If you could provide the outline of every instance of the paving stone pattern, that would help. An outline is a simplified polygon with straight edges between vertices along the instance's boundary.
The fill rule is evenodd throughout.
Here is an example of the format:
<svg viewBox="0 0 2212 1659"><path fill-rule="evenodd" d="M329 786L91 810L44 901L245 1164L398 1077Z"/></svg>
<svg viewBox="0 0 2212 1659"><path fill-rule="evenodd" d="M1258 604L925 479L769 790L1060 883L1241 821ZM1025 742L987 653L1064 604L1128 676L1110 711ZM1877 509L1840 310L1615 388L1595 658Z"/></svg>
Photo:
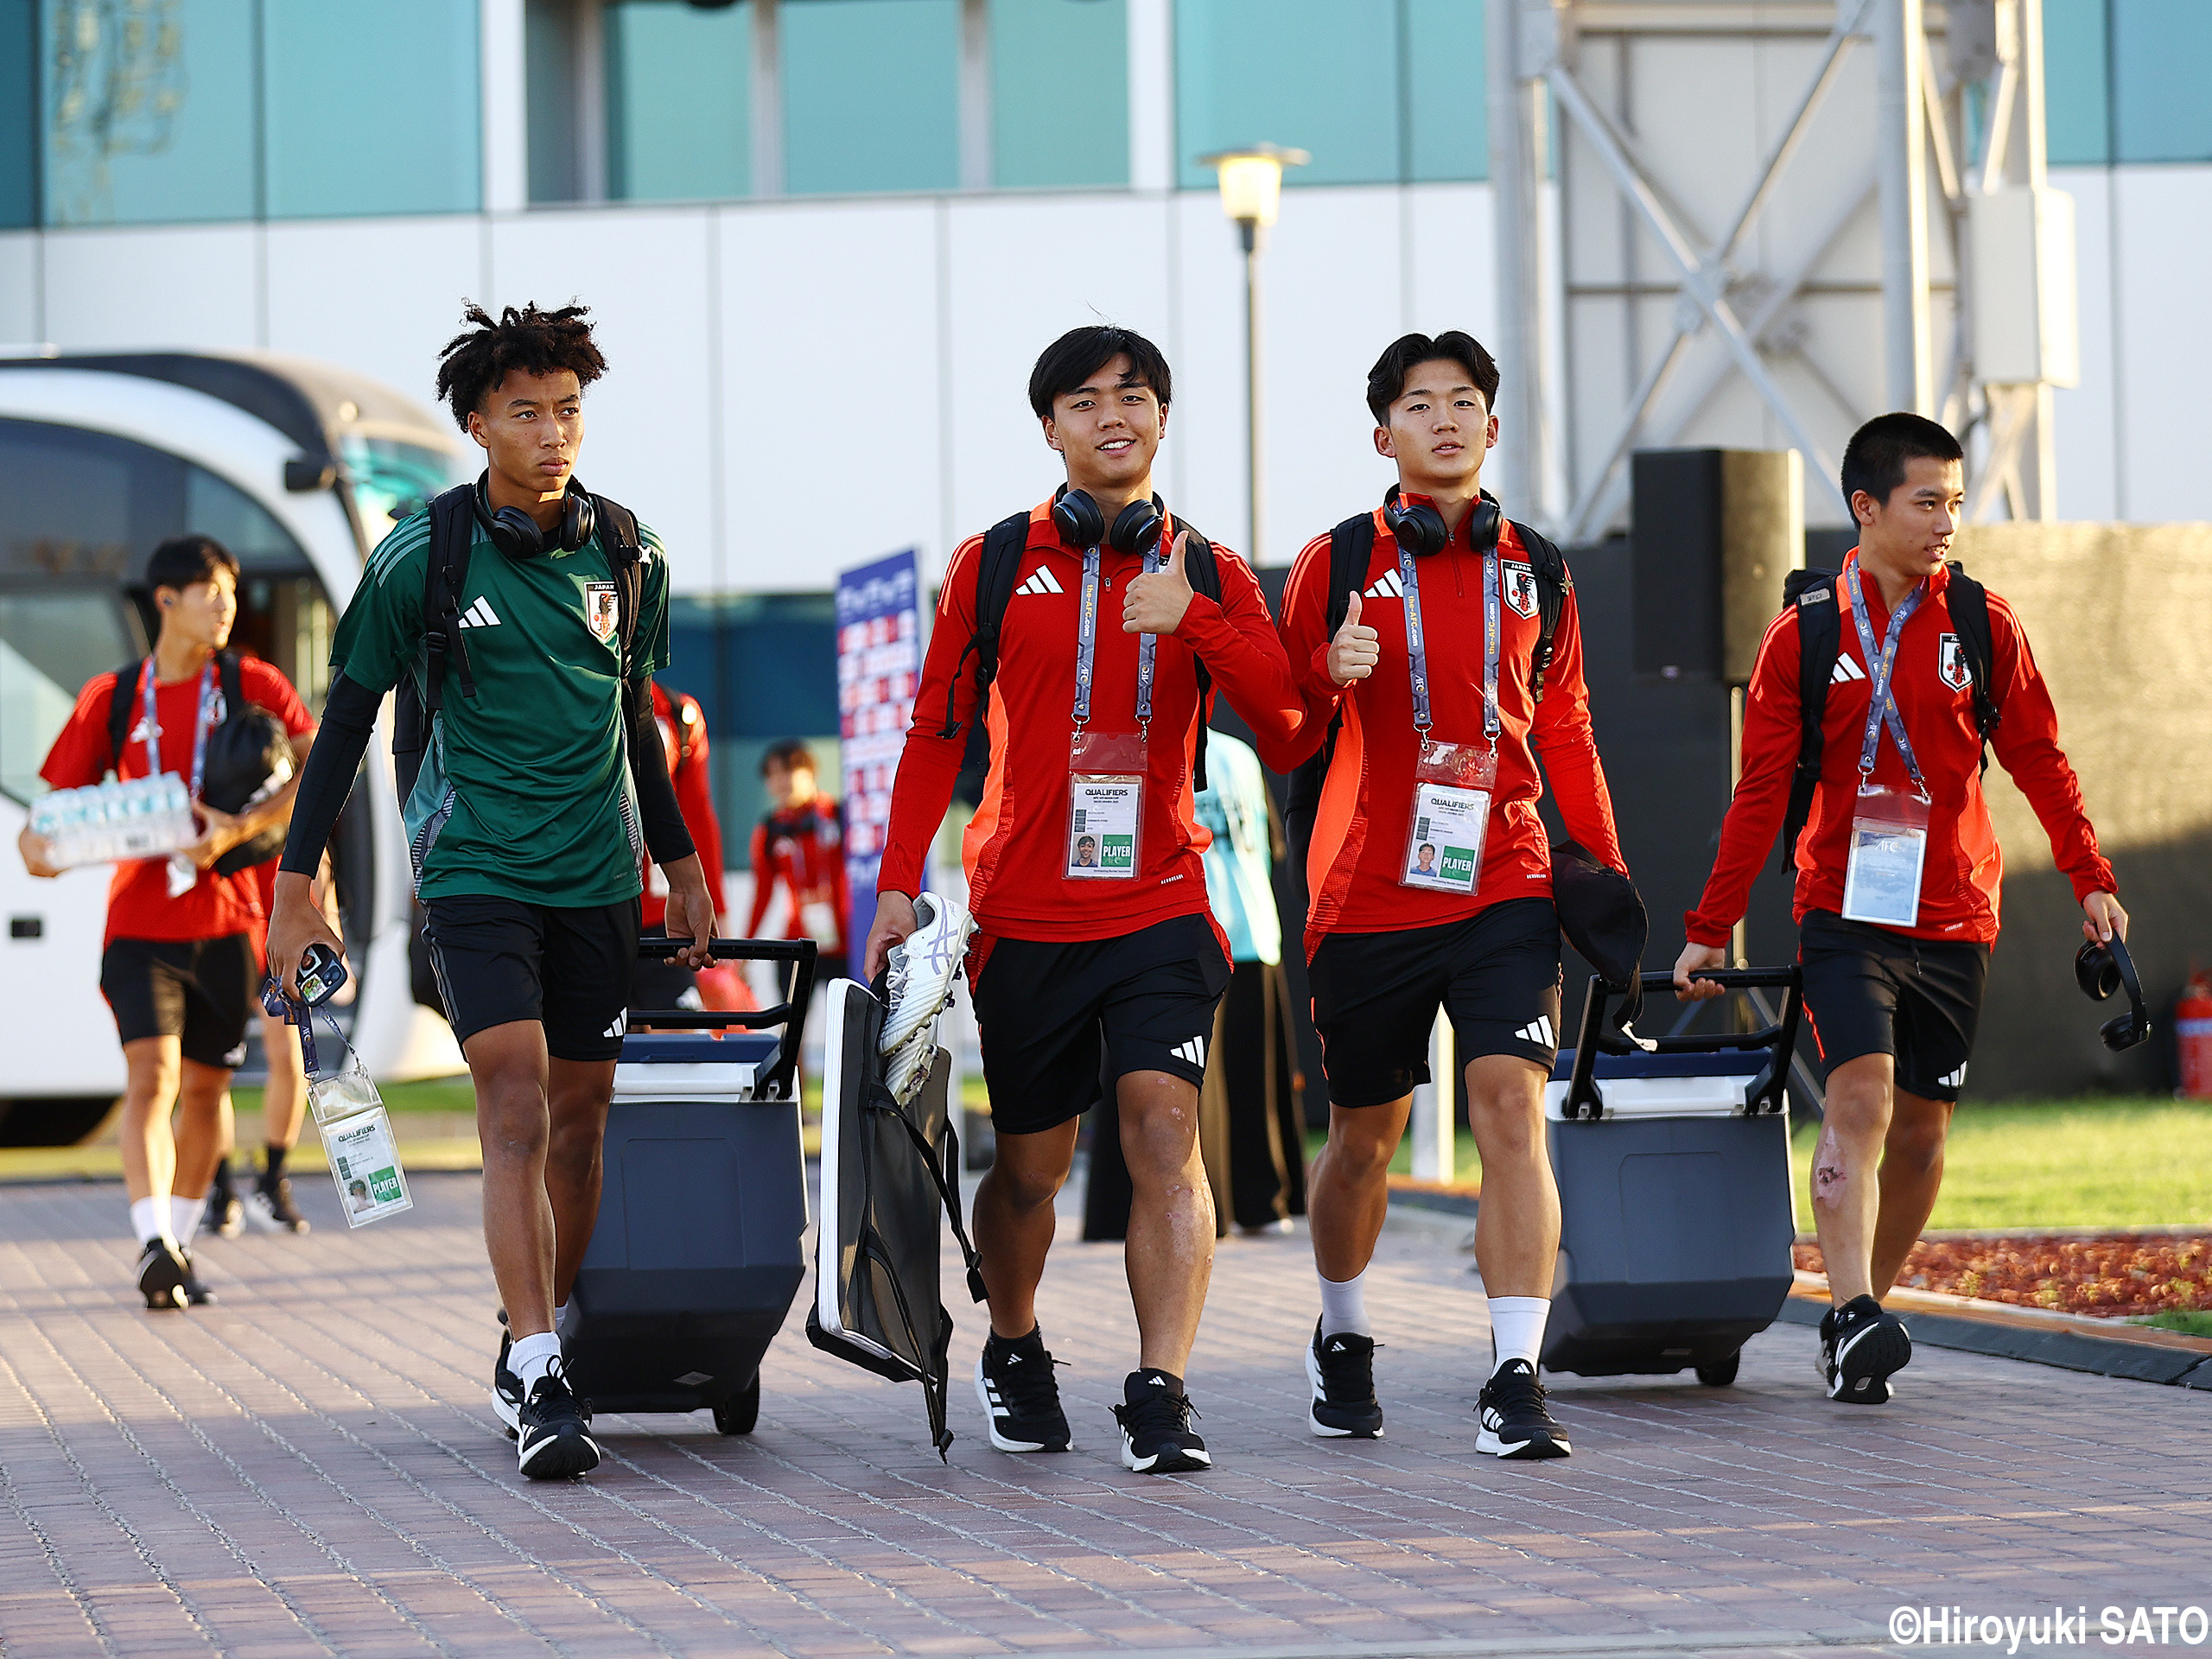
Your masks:
<svg viewBox="0 0 2212 1659"><path fill-rule="evenodd" d="M1071 1456L1015 1459L989 1450L967 1383L956 1381L950 1466L926 1447L918 1395L815 1353L793 1316L768 1357L758 1432L725 1439L702 1415L600 1419L609 1461L587 1483L524 1482L485 1399L496 1332L471 1176L425 1175L413 1216L350 1234L316 1183L313 1236L202 1243L219 1308L150 1316L135 1305L118 1185L0 1189L0 1649L10 1655L624 1655L1344 1654L1882 1652L1889 1610L1904 1601L2001 1613L2141 1602L2212 1605L2212 1396L1924 1350L1888 1409L1841 1408L1817 1396L1808 1332L1781 1327L1750 1345L1737 1388L1558 1379L1554 1399L1578 1449L1569 1462L1506 1465L1475 1454L1471 1407L1489 1349L1478 1287L1451 1230L1391 1231L1370 1278L1389 1437L1377 1444L1322 1443L1306 1432L1300 1351L1317 1309L1301 1236L1225 1242L1191 1383L1217 1468L1197 1478L1140 1478L1120 1468L1109 1410L1135 1351L1118 1248L1063 1242L1052 1257L1043 1313L1079 1442ZM962 1306L953 1360L964 1380L983 1329L979 1311Z"/></svg>

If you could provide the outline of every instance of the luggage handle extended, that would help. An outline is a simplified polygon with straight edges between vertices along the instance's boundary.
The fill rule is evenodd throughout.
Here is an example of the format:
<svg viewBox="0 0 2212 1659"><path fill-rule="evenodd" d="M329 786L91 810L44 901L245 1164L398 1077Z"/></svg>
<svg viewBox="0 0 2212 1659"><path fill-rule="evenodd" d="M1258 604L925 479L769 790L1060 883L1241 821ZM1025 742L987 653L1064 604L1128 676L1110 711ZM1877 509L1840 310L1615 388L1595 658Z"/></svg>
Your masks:
<svg viewBox="0 0 2212 1659"><path fill-rule="evenodd" d="M810 1004L819 945L813 940L713 939L709 944L715 961L752 960L795 963L789 1000L764 1009L739 1011L673 1009L661 1010L632 1009L628 1015L628 1026L685 1029L754 1029L779 1026L783 1027L778 1058L757 1087L757 1099L796 1099L795 1077L806 1014ZM668 960L692 948L693 941L647 936L638 942L640 960Z"/></svg>
<svg viewBox="0 0 2212 1659"><path fill-rule="evenodd" d="M1736 991L1781 988L1784 993L1781 1009L1772 1023L1751 1032L1668 1036L1630 1042L1604 1031L1604 1010L1608 996L1625 994L1612 991L1600 976L1592 976L1579 1031L1574 1060L1563 1111L1568 1120L1603 1116L1602 1100L1593 1077L1597 1053L1624 1055L1637 1052L1668 1053L1713 1053L1746 1050L1766 1051L1768 1062L1746 1092L1745 1116L1778 1115L1785 1109L1784 1090L1794 1053L1802 1010L1802 972L1797 963L1779 969L1707 969L1694 976ZM1666 971L1640 974L1640 984L1646 991L1672 988L1674 976Z"/></svg>

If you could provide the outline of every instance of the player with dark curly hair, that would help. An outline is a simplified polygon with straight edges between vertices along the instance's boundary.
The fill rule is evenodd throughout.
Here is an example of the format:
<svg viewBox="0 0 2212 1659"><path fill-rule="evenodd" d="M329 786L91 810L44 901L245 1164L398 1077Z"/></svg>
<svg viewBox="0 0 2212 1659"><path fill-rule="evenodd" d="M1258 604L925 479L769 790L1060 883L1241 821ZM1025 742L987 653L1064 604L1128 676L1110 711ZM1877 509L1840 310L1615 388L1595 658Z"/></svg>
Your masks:
<svg viewBox="0 0 2212 1659"><path fill-rule="evenodd" d="M494 1408L518 1439L522 1472L536 1478L584 1473L601 1457L560 1357L559 1324L597 1216L603 1130L638 951L641 857L648 850L667 878L666 932L691 943L686 965L707 965L715 907L671 783L649 694L650 676L668 662L668 571L660 538L641 524L633 627L626 635L608 524L623 511L586 493L573 476L583 431L582 391L607 368L582 306L545 311L532 304L493 315L474 304L442 354L436 389L487 461L468 501L469 556L450 597L474 684L442 696L404 816L441 990L474 1083L483 1158L486 1242L509 1325L493 1376ZM334 639L334 678L278 879L268 943L270 970L291 988L308 945L343 946L308 900L308 883L366 747L381 697L407 673L428 696L431 639L448 639L423 603L440 520L456 524L451 492L397 526L372 555Z"/></svg>

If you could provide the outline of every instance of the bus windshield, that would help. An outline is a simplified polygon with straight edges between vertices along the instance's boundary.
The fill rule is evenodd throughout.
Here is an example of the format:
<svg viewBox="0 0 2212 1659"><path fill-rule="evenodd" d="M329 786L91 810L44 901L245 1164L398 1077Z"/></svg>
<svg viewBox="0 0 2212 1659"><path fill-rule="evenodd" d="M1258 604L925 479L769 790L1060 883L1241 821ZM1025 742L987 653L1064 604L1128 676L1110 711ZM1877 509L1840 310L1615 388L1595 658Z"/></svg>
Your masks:
<svg viewBox="0 0 2212 1659"><path fill-rule="evenodd" d="M397 524L417 510L452 482L452 461L443 452L397 440L347 433L339 446L351 480L364 531L372 548Z"/></svg>

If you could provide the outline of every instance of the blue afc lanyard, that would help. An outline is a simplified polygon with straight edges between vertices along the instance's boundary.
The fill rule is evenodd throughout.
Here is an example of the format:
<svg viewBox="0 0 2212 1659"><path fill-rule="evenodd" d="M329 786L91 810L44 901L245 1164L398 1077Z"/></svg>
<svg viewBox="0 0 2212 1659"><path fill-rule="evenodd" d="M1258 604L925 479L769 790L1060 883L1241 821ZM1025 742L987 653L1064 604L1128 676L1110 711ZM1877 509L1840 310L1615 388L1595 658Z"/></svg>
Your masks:
<svg viewBox="0 0 2212 1659"><path fill-rule="evenodd" d="M1416 730L1426 735L1433 723L1421 599L1414 556L1401 543L1398 552ZM1483 569L1484 618L1484 670L1483 690L1484 734L1495 751L1501 728L1497 692L1502 621L1497 554L1494 549L1484 553Z"/></svg>
<svg viewBox="0 0 2212 1659"><path fill-rule="evenodd" d="M1884 725L1887 725L1916 789L1924 798L1928 791L1892 693L1893 675L1902 632L1908 620L1916 611L1926 591L1924 582L1915 588L1891 615L1886 636L1878 652L1863 594L1864 572L1855 557L1846 585L1857 632L1868 668L1871 703L1859 766L1862 780L1872 774Z"/></svg>
<svg viewBox="0 0 2212 1659"><path fill-rule="evenodd" d="M1079 606L1076 697L1072 714L1078 728L1085 725L1090 715L1101 573L1101 553L1096 546L1085 550L1083 584ZM1153 714L1153 692L1157 637L1148 632L1140 637L1136 718L1147 734ZM1143 569L1146 575L1154 574L1160 567L1156 546L1143 556Z"/></svg>
<svg viewBox="0 0 2212 1659"><path fill-rule="evenodd" d="M202 792L207 736L213 692L214 665L211 663L203 668L199 694L189 787L190 800L198 804ZM160 755L160 728L156 703L156 664L150 657L145 663L142 684L148 776L158 776L162 769Z"/></svg>

